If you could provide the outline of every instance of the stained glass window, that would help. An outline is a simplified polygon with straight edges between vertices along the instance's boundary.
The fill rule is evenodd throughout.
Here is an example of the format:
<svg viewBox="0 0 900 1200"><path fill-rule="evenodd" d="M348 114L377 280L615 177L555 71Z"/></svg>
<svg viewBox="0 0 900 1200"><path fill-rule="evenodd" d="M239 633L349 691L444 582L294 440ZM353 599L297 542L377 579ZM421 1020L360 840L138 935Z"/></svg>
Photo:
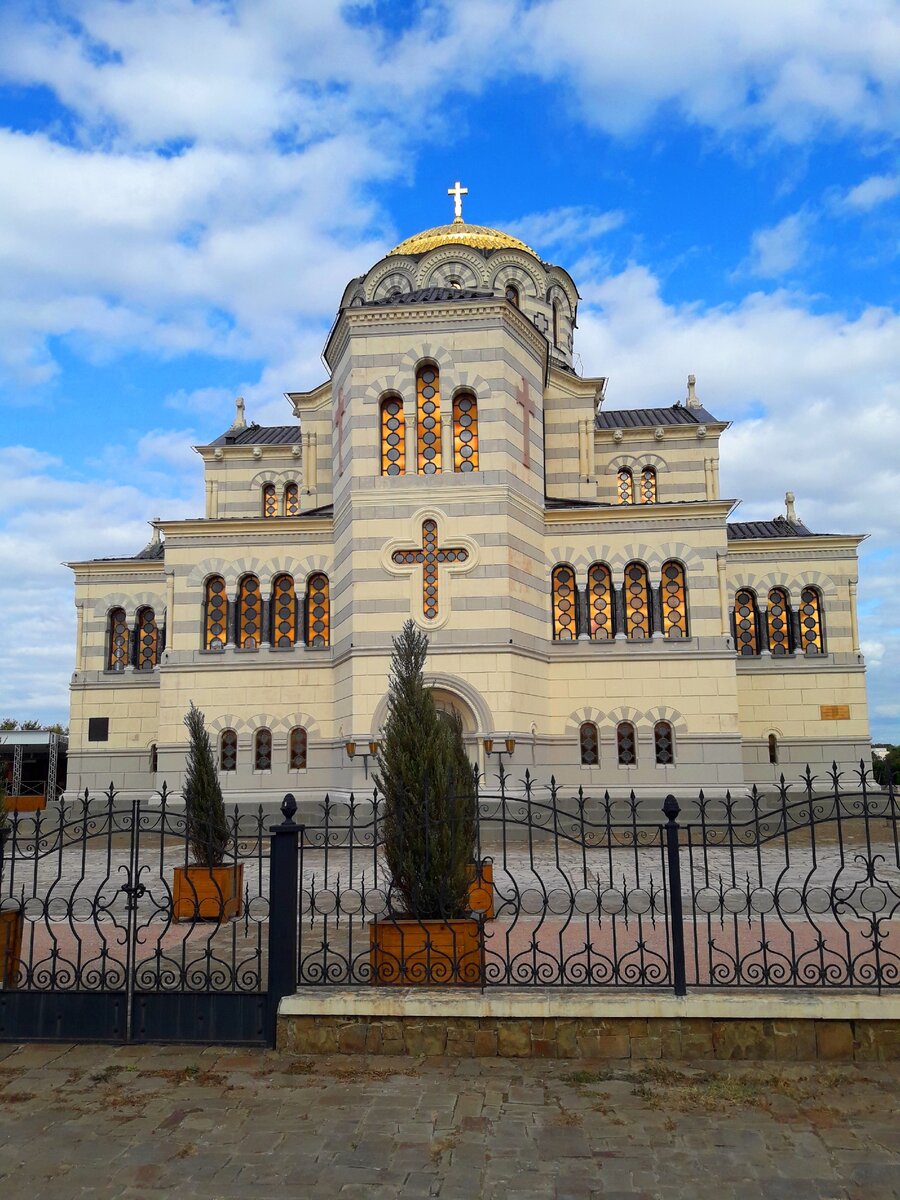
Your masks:
<svg viewBox="0 0 900 1200"><path fill-rule="evenodd" d="M299 489L297 483L288 483L285 488L284 497L284 510L285 516L295 516L299 515L300 510Z"/></svg>
<svg viewBox="0 0 900 1200"><path fill-rule="evenodd" d="M263 486L263 516L267 518L272 518L277 516L277 498L275 486L270 483Z"/></svg>
<svg viewBox="0 0 900 1200"><path fill-rule="evenodd" d="M237 763L238 741L236 732L231 729L225 729L221 735L220 744L220 770L224 772L231 772L236 770Z"/></svg>
<svg viewBox="0 0 900 1200"><path fill-rule="evenodd" d="M432 619L437 616L439 609L439 565L443 563L467 562L468 552L464 547L439 547L437 523L432 519L425 519L422 526L422 549L412 549L395 551L392 556L392 561L397 565L410 566L421 563L423 567L423 613L426 618Z"/></svg>
<svg viewBox="0 0 900 1200"><path fill-rule="evenodd" d="M666 721L658 721L654 727L654 737L655 757L657 765L672 765L674 761L674 749L673 732L671 724Z"/></svg>
<svg viewBox="0 0 900 1200"><path fill-rule="evenodd" d="M552 318L553 340L554 346L560 346L560 307L558 301L554 301L552 305Z"/></svg>
<svg viewBox="0 0 900 1200"><path fill-rule="evenodd" d="M207 580L205 599L205 628L204 645L206 650L223 650L226 642L227 600L224 580L220 577L214 576Z"/></svg>
<svg viewBox="0 0 900 1200"><path fill-rule="evenodd" d="M136 620L137 658L136 666L140 670L151 670L158 663L159 645L159 635L154 610L149 607L143 607L138 611Z"/></svg>
<svg viewBox="0 0 900 1200"><path fill-rule="evenodd" d="M302 770L307 768L307 730L302 727L296 727L291 730L289 741L289 762L291 770Z"/></svg>
<svg viewBox="0 0 900 1200"><path fill-rule="evenodd" d="M776 735L773 733L768 735L768 756L770 764L777 764L779 760L778 740Z"/></svg>
<svg viewBox="0 0 900 1200"><path fill-rule="evenodd" d="M402 475L405 470L405 419L402 401L398 398L392 396L381 403L381 475Z"/></svg>
<svg viewBox="0 0 900 1200"><path fill-rule="evenodd" d="M623 468L618 471L617 480L617 496L619 504L627 505L634 503L634 479L631 470L627 468Z"/></svg>
<svg viewBox="0 0 900 1200"><path fill-rule="evenodd" d="M611 640L614 635L614 602L610 568L604 564L595 562L590 569L588 577L590 618L590 635L593 640Z"/></svg>
<svg viewBox="0 0 900 1200"><path fill-rule="evenodd" d="M417 441L418 473L427 474L439 473L441 469L441 436L439 375L436 367L426 365L419 370L417 376Z"/></svg>
<svg viewBox="0 0 900 1200"><path fill-rule="evenodd" d="M239 588L238 615L238 646L243 649L257 649L260 645L262 622L262 602L259 581L253 574L242 577Z"/></svg>
<svg viewBox="0 0 900 1200"><path fill-rule="evenodd" d="M769 647L772 654L778 656L788 655L791 651L790 624L790 612L788 596L785 590L780 588L770 590L768 597L767 616L767 624Z"/></svg>
<svg viewBox="0 0 900 1200"><path fill-rule="evenodd" d="M270 771L272 763L272 735L270 730L265 727L256 731L254 738L254 771Z"/></svg>
<svg viewBox="0 0 900 1200"><path fill-rule="evenodd" d="M661 588L663 632L665 637L671 639L684 638L688 636L686 587L684 567L678 562L671 560L664 563L661 574L662 582Z"/></svg>
<svg viewBox="0 0 900 1200"><path fill-rule="evenodd" d="M739 655L744 656L754 656L759 654L759 645L757 631L757 620L756 597L750 589L740 589L735 595L734 616L736 648Z"/></svg>
<svg viewBox="0 0 900 1200"><path fill-rule="evenodd" d="M292 647L296 640L296 601L294 581L290 575L282 574L274 579L272 593L272 644L277 647Z"/></svg>
<svg viewBox="0 0 900 1200"><path fill-rule="evenodd" d="M554 568L552 576L553 622L553 640L574 640L576 636L576 592L574 571L570 566L563 564Z"/></svg>
<svg viewBox="0 0 900 1200"><path fill-rule="evenodd" d="M477 402L475 396L470 393L461 393L454 397L453 406L454 446L454 472L470 472L478 470L478 429Z"/></svg>
<svg viewBox="0 0 900 1200"><path fill-rule="evenodd" d="M630 721L623 721L618 724L616 732L618 761L619 765L626 766L635 766L637 761L635 727Z"/></svg>
<svg viewBox="0 0 900 1200"><path fill-rule="evenodd" d="M580 724L580 752L582 765L599 765L599 738L598 729L595 723L590 721Z"/></svg>
<svg viewBox="0 0 900 1200"><path fill-rule="evenodd" d="M657 502L657 477L656 470L652 467L645 467L641 473L641 491L640 500L642 504L652 504Z"/></svg>
<svg viewBox="0 0 900 1200"><path fill-rule="evenodd" d="M626 635L628 639L646 639L650 637L650 604L648 574L645 565L633 561L625 568L625 603Z"/></svg>
<svg viewBox="0 0 900 1200"><path fill-rule="evenodd" d="M821 609L821 602L819 593L816 588L806 587L801 592L800 625L801 646L804 653L812 655L824 653L824 645L822 632Z"/></svg>
<svg viewBox="0 0 900 1200"><path fill-rule="evenodd" d="M512 284L508 284L505 289L505 299L518 308L520 304L520 300L518 288Z"/></svg>
<svg viewBox="0 0 900 1200"><path fill-rule="evenodd" d="M317 573L310 576L307 587L306 605L307 623L307 645L312 646L328 646L330 642L330 605L328 576L323 573Z"/></svg>
<svg viewBox="0 0 900 1200"><path fill-rule="evenodd" d="M108 621L108 646L107 669L114 671L123 671L128 663L129 634L124 608L115 608L110 611Z"/></svg>

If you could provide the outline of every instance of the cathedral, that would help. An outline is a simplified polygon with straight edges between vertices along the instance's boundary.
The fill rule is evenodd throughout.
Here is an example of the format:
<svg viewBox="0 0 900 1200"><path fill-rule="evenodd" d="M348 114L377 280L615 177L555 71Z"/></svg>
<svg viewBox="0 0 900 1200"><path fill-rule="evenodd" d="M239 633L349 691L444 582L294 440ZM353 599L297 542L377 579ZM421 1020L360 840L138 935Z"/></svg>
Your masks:
<svg viewBox="0 0 900 1200"><path fill-rule="evenodd" d="M579 294L572 277L514 236L464 221L461 185L454 186L454 221L409 237L346 287L324 349L329 377L310 392L287 392L284 425L249 424L240 399L232 425L210 444L196 447L206 476L204 515L154 522L150 544L132 557L73 562L77 619L76 663L71 685L69 793L115 787L141 796L182 781L187 737L183 719L191 700L205 712L227 804L271 804L290 790L302 801L369 791L383 723L392 639L410 616L429 636L428 676L439 710L460 713L473 763L566 786L650 798L745 788L837 764L848 769L870 754L864 667L859 645L856 596L858 535L813 533L799 520L788 492L785 513L769 521L734 521L737 500L720 495L719 451L729 426L704 407L689 376L686 394L659 396L659 407L610 409L604 405L605 378L578 375L572 360Z"/></svg>

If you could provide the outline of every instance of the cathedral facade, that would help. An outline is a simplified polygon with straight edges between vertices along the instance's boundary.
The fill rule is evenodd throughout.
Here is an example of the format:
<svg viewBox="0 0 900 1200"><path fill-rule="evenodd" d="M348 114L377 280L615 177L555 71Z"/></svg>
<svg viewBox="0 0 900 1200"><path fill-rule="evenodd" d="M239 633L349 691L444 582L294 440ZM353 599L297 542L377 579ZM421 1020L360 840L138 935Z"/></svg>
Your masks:
<svg viewBox="0 0 900 1200"><path fill-rule="evenodd" d="M737 789L837 763L848 769L869 753L864 667L859 645L855 597L859 536L812 533L797 517L789 494L786 515L764 522L731 521L736 500L719 495L719 448L728 426L700 405L691 377L685 398L653 408L604 408L605 378L581 378L572 365L579 294L571 277L513 236L462 221L456 220L407 239L346 288L324 351L331 377L310 392L288 392L284 426L248 424L240 400L232 427L198 451L205 471L205 514L155 523L151 543L135 557L74 562L77 642L71 690L69 792L117 787L142 794L181 783L186 745L183 717L191 700L206 713L227 803L256 803L367 791L383 723L392 638L410 616L430 637L428 672L439 708L460 712L473 762L575 787L647 796Z"/></svg>

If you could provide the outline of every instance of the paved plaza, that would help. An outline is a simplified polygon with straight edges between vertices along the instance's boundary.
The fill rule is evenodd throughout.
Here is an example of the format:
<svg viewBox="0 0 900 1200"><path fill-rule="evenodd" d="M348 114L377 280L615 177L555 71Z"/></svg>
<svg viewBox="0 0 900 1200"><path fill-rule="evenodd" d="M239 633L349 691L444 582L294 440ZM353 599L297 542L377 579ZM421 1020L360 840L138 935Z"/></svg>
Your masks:
<svg viewBox="0 0 900 1200"><path fill-rule="evenodd" d="M0 1045L0 1194L7 1200L66 1200L178 1196L231 1200L440 1198L444 1200L588 1200L597 1197L660 1200L886 1200L900 1196L900 1065L587 1063L540 1061L361 1058L293 1058L263 1049L36 1045Z"/></svg>

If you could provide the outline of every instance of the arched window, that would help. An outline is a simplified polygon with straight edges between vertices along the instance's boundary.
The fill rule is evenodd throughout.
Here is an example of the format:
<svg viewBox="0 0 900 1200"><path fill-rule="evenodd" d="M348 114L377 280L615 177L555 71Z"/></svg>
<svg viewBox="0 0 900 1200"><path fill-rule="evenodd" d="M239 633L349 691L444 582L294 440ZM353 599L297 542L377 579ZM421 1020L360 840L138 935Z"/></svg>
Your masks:
<svg viewBox="0 0 900 1200"><path fill-rule="evenodd" d="M306 729L302 727L296 727L290 731L289 744L289 765L291 770L304 770L307 766L307 746L308 742Z"/></svg>
<svg viewBox="0 0 900 1200"><path fill-rule="evenodd" d="M454 471L458 473L478 471L478 422L476 397L470 393L464 392L455 396L453 402L454 452Z"/></svg>
<svg viewBox="0 0 900 1200"><path fill-rule="evenodd" d="M388 476L401 475L405 472L405 417L402 401L396 397L389 397L382 401L380 408L381 430L381 473Z"/></svg>
<svg viewBox="0 0 900 1200"><path fill-rule="evenodd" d="M262 602L259 581L255 575L246 575L240 580L238 604L238 634L237 643L240 649L258 649L261 637L262 619Z"/></svg>
<svg viewBox="0 0 900 1200"><path fill-rule="evenodd" d="M664 636L669 639L687 638L688 634L687 607L687 598L684 567L676 560L669 560L662 566L662 615Z"/></svg>
<svg viewBox="0 0 900 1200"><path fill-rule="evenodd" d="M778 740L775 733L768 734L768 753L769 763L777 765L779 760L779 753Z"/></svg>
<svg viewBox="0 0 900 1200"><path fill-rule="evenodd" d="M222 732L220 740L219 765L222 772L235 772L237 765L238 745L237 732L232 729L227 729Z"/></svg>
<svg viewBox="0 0 900 1200"><path fill-rule="evenodd" d="M644 467L641 473L641 485L640 502L643 504L652 504L657 502L657 475L656 470L652 467Z"/></svg>
<svg viewBox="0 0 900 1200"><path fill-rule="evenodd" d="M426 364L419 368L417 375L417 462L418 473L425 474L441 473L441 435L439 374L436 367Z"/></svg>
<svg viewBox="0 0 900 1200"><path fill-rule="evenodd" d="M593 722L589 721L581 724L579 733L581 765L595 766L599 764L599 735L597 725Z"/></svg>
<svg viewBox="0 0 900 1200"><path fill-rule="evenodd" d="M614 602L610 568L602 563L596 563L591 566L588 576L590 620L590 636L592 640L612 640L614 633Z"/></svg>
<svg viewBox="0 0 900 1200"><path fill-rule="evenodd" d="M520 308L520 297L518 288L513 284L506 284L505 293L506 300L516 307Z"/></svg>
<svg viewBox="0 0 900 1200"><path fill-rule="evenodd" d="M264 486L262 492L262 506L263 516L267 518L272 518L277 516L277 499L276 490L274 484L269 483Z"/></svg>
<svg viewBox="0 0 900 1200"><path fill-rule="evenodd" d="M554 640L576 640L576 596L575 577L573 569L566 564L560 564L552 571L553 633Z"/></svg>
<svg viewBox="0 0 900 1200"><path fill-rule="evenodd" d="M152 743L150 747L149 762L150 772L155 775L158 771L158 747L156 743Z"/></svg>
<svg viewBox="0 0 900 1200"><path fill-rule="evenodd" d="M157 665L159 653L159 634L154 611L151 607L142 607L136 615L136 665L138 670L150 670Z"/></svg>
<svg viewBox="0 0 900 1200"><path fill-rule="evenodd" d="M218 576L212 576L207 581L205 591L204 646L206 650L224 650L226 639L227 611L227 600L224 580Z"/></svg>
<svg viewBox="0 0 900 1200"><path fill-rule="evenodd" d="M328 646L330 642L330 605L328 576L323 573L315 573L308 580L306 599L306 642L308 646Z"/></svg>
<svg viewBox="0 0 900 1200"><path fill-rule="evenodd" d="M124 609L118 607L110 610L108 618L108 642L107 669L113 671L123 671L128 663L129 632Z"/></svg>
<svg viewBox="0 0 900 1200"><path fill-rule="evenodd" d="M650 638L650 604L648 574L645 565L632 561L625 569L625 599L626 638L637 640Z"/></svg>
<svg viewBox="0 0 900 1200"><path fill-rule="evenodd" d="M735 593L734 621L736 650L740 656L755 656L759 654L758 623L756 600L755 594L749 589L741 589Z"/></svg>
<svg viewBox="0 0 900 1200"><path fill-rule="evenodd" d="M272 732L265 727L256 731L254 738L254 771L270 771L272 764Z"/></svg>
<svg viewBox="0 0 900 1200"><path fill-rule="evenodd" d="M635 727L630 721L622 721L617 726L616 733L618 762L620 766L634 766L637 762Z"/></svg>
<svg viewBox="0 0 900 1200"><path fill-rule="evenodd" d="M299 490L297 483L288 483L285 488L284 495L284 515L289 517L299 515L300 511Z"/></svg>
<svg viewBox="0 0 900 1200"><path fill-rule="evenodd" d="M767 618L767 625L769 648L772 654L778 656L784 656L791 652L790 610L788 596L785 590L780 588L773 588L768 595Z"/></svg>
<svg viewBox="0 0 900 1200"><path fill-rule="evenodd" d="M277 647L288 648L295 644L297 622L295 589L293 578L289 575L283 574L274 578L272 592L272 644Z"/></svg>
<svg viewBox="0 0 900 1200"><path fill-rule="evenodd" d="M821 615L822 611L820 594L816 588L806 587L801 592L800 627L801 647L804 654L811 655L824 654L824 644Z"/></svg>
<svg viewBox="0 0 900 1200"><path fill-rule="evenodd" d="M658 721L654 727L654 737L655 759L657 765L674 765L674 745L672 725L666 721Z"/></svg>
<svg viewBox="0 0 900 1200"><path fill-rule="evenodd" d="M627 468L622 468L618 471L617 478L617 495L618 503L624 505L629 505L634 503L634 479L631 470Z"/></svg>
<svg viewBox="0 0 900 1200"><path fill-rule="evenodd" d="M552 320L553 342L555 347L560 347L560 305L558 300L554 300L552 306Z"/></svg>

